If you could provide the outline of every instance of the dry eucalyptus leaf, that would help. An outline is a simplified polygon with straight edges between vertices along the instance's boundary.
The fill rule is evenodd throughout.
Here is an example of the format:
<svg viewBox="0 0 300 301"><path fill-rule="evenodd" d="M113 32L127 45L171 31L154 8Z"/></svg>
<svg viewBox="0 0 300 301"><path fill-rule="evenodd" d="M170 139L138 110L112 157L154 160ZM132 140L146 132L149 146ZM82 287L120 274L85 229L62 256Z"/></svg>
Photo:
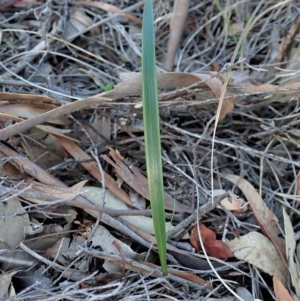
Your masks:
<svg viewBox="0 0 300 301"><path fill-rule="evenodd" d="M132 203L129 197L124 190L119 187L116 182L109 174L104 171L104 179L102 179L102 175L99 170L97 163L93 160L89 162L85 162L81 163L84 168L100 182L105 181L105 186L116 195L124 202L132 206ZM60 143L64 148L71 155L78 160L93 159L88 154L75 143L64 137L53 135Z"/></svg>
<svg viewBox="0 0 300 301"><path fill-rule="evenodd" d="M202 73L197 74L178 72L168 72L166 73L157 73L157 79L158 89L178 89L187 87L194 84L199 83L199 87L204 88L209 88L218 97L221 95L223 83L217 77L213 77L217 74L209 73ZM101 96L114 99L140 94L142 93L142 78L141 73L132 72L128 73L120 73L120 82L116 85L112 91L101 93Z"/></svg>
<svg viewBox="0 0 300 301"><path fill-rule="evenodd" d="M150 201L149 191L148 186L147 178L142 174L141 170L133 165L128 166L119 151L110 150L109 154L110 154L111 158L106 155L102 155L101 157L115 168L116 173L118 177L123 179L132 189ZM179 212L190 212L194 210L191 207L184 204L175 199L169 194L166 191L164 194L164 205L165 209L172 211Z"/></svg>
<svg viewBox="0 0 300 301"><path fill-rule="evenodd" d="M49 104L26 103L18 103L14 104L4 104L0 105L1 114L7 114L23 118L33 118L39 115L40 114L47 112L57 107L53 105ZM71 123L69 119L67 117L61 116L60 117L54 118L48 121L50 123L60 125L68 125Z"/></svg>
<svg viewBox="0 0 300 301"><path fill-rule="evenodd" d="M47 185L42 184L29 178L28 178L24 181L28 184L32 185L31 191L35 191L51 195L51 196L56 197L62 199L68 199L72 200L73 199L80 194L80 190L81 191L88 180L84 180L73 185L74 186L68 187L63 187ZM41 203L41 201L36 199L26 197L26 199L30 200L32 202L37 203Z"/></svg>
<svg viewBox="0 0 300 301"><path fill-rule="evenodd" d="M281 282L285 283L287 275L287 271L285 265L282 260L278 252L270 240L263 235L259 233L255 232L250 232L249 234L236 238L230 241L226 239L226 244L233 253L236 258L250 263L263 271L268 274L272 276L276 276Z"/></svg>
<svg viewBox="0 0 300 301"><path fill-rule="evenodd" d="M19 244L19 243L23 241L25 237L24 231L25 227L30 225L30 222L28 214L24 214L16 216L17 213L23 212L23 208L20 202L16 197L12 197L6 202L0 202L0 211L2 216L6 218L0 218L0 249L15 249Z"/></svg>
<svg viewBox="0 0 300 301"><path fill-rule="evenodd" d="M292 283L295 289L297 297L300 298L300 266L294 260L295 255L296 245L295 237L293 227L290 219L286 212L285 208L283 208L284 225L285 231L286 253L287 251L288 265L289 269Z"/></svg>
<svg viewBox="0 0 300 301"><path fill-rule="evenodd" d="M276 216L267 206L259 194L253 186L246 180L240 177L235 175L228 174L221 176L235 184L240 188L247 199L252 209L256 219L262 230L272 241L274 245L278 251L283 261L286 262L285 242L279 235L277 224L278 220Z"/></svg>
<svg viewBox="0 0 300 301"><path fill-rule="evenodd" d="M197 73L169 72L164 73L157 73L157 79L158 89L178 89L187 87L196 84L200 87L212 92L211 93L211 98L216 98L218 99L221 95L223 87L222 81L218 78L216 73ZM141 73L133 73L120 73L120 83L116 85L112 91L101 93L100 95L104 97L113 98L111 99L122 98L142 93L142 82ZM237 101L237 98L229 98L223 100L221 111L219 119L223 119L228 112L232 111L235 101ZM230 96L230 94L226 92L225 97Z"/></svg>
<svg viewBox="0 0 300 301"><path fill-rule="evenodd" d="M114 195L108 190L104 190L103 188L86 186L81 190L81 195L85 197L94 204L96 205L118 210L127 210L132 209ZM151 234L155 234L152 217L138 216L121 216L120 218L146 232ZM99 216L99 212L88 209L84 210L96 218ZM166 228L169 232L174 226L170 222L166 222ZM103 198L104 195L104 200Z"/></svg>
<svg viewBox="0 0 300 301"><path fill-rule="evenodd" d="M113 236L107 229L102 226L98 226L96 230L92 239L93 245L95 247L100 247L105 252L112 253L112 254L124 256L124 257L134 259L138 261L141 261L145 259L145 254L139 254L133 251L129 246ZM108 273L113 274L117 274L122 272L123 267L116 264L105 259L103 266Z"/></svg>
<svg viewBox="0 0 300 301"><path fill-rule="evenodd" d="M44 95L36 94L26 94L16 93L0 92L0 101L16 101L21 102L19 101L28 102L41 102L51 104L49 103L56 104L60 104L60 102L50 97Z"/></svg>

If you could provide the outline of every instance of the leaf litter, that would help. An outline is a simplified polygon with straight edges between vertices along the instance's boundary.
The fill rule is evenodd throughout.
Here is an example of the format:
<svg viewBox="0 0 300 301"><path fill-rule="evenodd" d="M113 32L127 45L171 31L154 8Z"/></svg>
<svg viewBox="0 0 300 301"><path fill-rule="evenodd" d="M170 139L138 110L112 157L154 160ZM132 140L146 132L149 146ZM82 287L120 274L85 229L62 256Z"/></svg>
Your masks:
<svg viewBox="0 0 300 301"><path fill-rule="evenodd" d="M228 65L236 43L258 1L229 3L225 1L155 1L158 79L164 171L166 221L169 238L167 243L169 276L162 279L153 231L146 175L141 100L141 77L140 73L142 2L130 1L76 1L72 2L44 1L37 2L7 1L1 5L0 97L1 213L0 226L1 258L1 298L27 300L71 299L76 300L146 300L166 298L181 300L268 300L274 296L279 300L299 300L299 264L296 252L299 247L298 223L299 217L299 123L298 102L300 86L298 82L298 48L299 16L297 4L290 1L266 2L255 20L240 52L240 60L232 66ZM228 70L231 74L223 102L212 153L213 126L220 96ZM199 247L199 237L203 243L206 252Z"/></svg>

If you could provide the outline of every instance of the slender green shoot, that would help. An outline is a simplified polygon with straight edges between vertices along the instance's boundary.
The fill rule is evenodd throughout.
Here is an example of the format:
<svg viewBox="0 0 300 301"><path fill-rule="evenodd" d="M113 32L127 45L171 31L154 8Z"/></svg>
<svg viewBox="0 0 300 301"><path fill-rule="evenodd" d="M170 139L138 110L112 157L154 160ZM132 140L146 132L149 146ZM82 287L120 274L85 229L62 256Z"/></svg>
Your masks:
<svg viewBox="0 0 300 301"><path fill-rule="evenodd" d="M163 275L167 275L166 236L165 216L164 205L164 194L162 170L161 142L160 135L158 96L156 66L155 45L153 6L153 0L145 0L143 20L142 33L142 84L143 112L145 136L146 164L149 190L155 234Z"/></svg>

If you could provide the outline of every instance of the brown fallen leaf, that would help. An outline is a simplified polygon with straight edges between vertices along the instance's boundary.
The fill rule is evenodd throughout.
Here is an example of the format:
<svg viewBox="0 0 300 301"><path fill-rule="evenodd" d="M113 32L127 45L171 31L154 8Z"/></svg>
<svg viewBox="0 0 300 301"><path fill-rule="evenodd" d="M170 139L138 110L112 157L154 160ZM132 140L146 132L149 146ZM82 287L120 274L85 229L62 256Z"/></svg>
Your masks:
<svg viewBox="0 0 300 301"><path fill-rule="evenodd" d="M288 291L281 282L275 275L273 278L273 281L274 291L277 301L295 301L289 293Z"/></svg>
<svg viewBox="0 0 300 301"><path fill-rule="evenodd" d="M23 103L18 103L16 104L0 104L0 116L4 116L4 114L14 115L15 116L25 118L33 118L40 114L47 112L57 107L53 105L49 104ZM48 121L49 123L61 125L66 125L70 124L70 120L63 116L61 116L57 118L54 118Z"/></svg>
<svg viewBox="0 0 300 301"><path fill-rule="evenodd" d="M84 152L77 144L70 140L64 137L52 134L60 143L66 150L72 156L77 159L82 160L93 159L89 155ZM108 174L104 171L105 182L105 186L114 194L119 197L122 201L131 206L133 205L128 195L119 187L114 179ZM86 162L80 164L88 171L100 182L102 181L102 177L97 164L95 161Z"/></svg>
<svg viewBox="0 0 300 301"><path fill-rule="evenodd" d="M285 283L287 276L287 271L285 263L282 260L278 252L272 243L268 238L261 234L257 232L251 232L246 235L236 238L232 240L226 240L226 244L233 253L236 258L250 263L259 268L266 273L272 276L276 276L281 282Z"/></svg>
<svg viewBox="0 0 300 301"><path fill-rule="evenodd" d="M180 72L168 72L164 73L157 73L158 89L178 89L188 87L194 84L197 84L197 87L209 88L218 98L221 94L223 82L215 76L218 74L212 72L202 73L197 74ZM113 99L122 98L129 96L140 94L142 93L142 80L141 73L135 72L119 73L120 82L115 86L113 90L106 92L101 93L100 96Z"/></svg>
<svg viewBox="0 0 300 301"><path fill-rule="evenodd" d="M104 160L111 164L116 170L118 176L136 191L148 200L150 200L147 179L136 167L132 166L128 167L125 163L124 159L118 151L111 150L110 153L115 162L112 161L108 156L104 155L101 156ZM168 210L178 212L191 212L192 208L183 204L172 198L169 194L165 192L165 208Z"/></svg>
<svg viewBox="0 0 300 301"><path fill-rule="evenodd" d="M88 181L89 180L83 180L76 184L71 187L60 187L56 186L44 185L33 180L29 178L28 178L24 180L25 183L33 185L31 191L36 191L51 195L51 196L63 199L74 199L81 191L83 187Z"/></svg>
<svg viewBox="0 0 300 301"><path fill-rule="evenodd" d="M97 95L79 100L75 102L72 102L41 114L29 119L21 121L17 123L0 130L0 140L6 140L7 138L16 134L19 134L33 127L41 124L50 120L54 118L60 117L75 111L78 111L91 105L98 104L103 101L108 102L112 100L110 99L101 97L98 93Z"/></svg>
<svg viewBox="0 0 300 301"><path fill-rule="evenodd" d="M247 199L253 211L255 217L262 230L271 240L278 251L284 263L286 263L286 257L285 244L284 239L280 238L277 225L278 220L275 214L269 209L256 190L249 182L235 175L228 174L221 176L235 184L240 188Z"/></svg>
<svg viewBox="0 0 300 301"><path fill-rule="evenodd" d="M226 261L228 258L233 257L233 254L223 241L216 240L216 236L215 233L208 228L203 224L199 224L200 229L200 233L202 240L203 244L208 255ZM201 245L199 239L198 228L197 224L191 231L190 240L191 243L195 249L199 252L202 250Z"/></svg>
<svg viewBox="0 0 300 301"><path fill-rule="evenodd" d="M0 142L0 152L4 154L7 157L11 158L11 162L16 166L18 166L19 170L26 173L41 182L41 183L55 186L55 185L63 187L67 186L61 182L33 162L27 157L15 151L13 148L9 147L2 142ZM14 169L10 168L9 171L13 173L17 172L17 176L18 172ZM14 177L14 174L10 175Z"/></svg>
<svg viewBox="0 0 300 301"><path fill-rule="evenodd" d="M213 72L201 73L165 72L167 73L157 73L157 79L158 89L178 89L188 87L192 85L197 85L199 87L210 90L213 94L212 97L216 97L218 100L221 95L223 84L222 80L216 76L218 74ZM116 99L117 98L125 98L123 97L139 94L141 94L142 90L142 84L141 73L120 73L120 83L116 85L112 91L107 92L103 92L100 96ZM228 112L232 111L234 104L238 99L233 97L224 99L222 104L220 117L219 120L223 119ZM228 97L232 94L226 92L225 96Z"/></svg>
<svg viewBox="0 0 300 301"><path fill-rule="evenodd" d="M60 104L60 102L56 100L55 99L44 95L30 94L9 93L7 93L9 92L0 92L0 101L16 101L20 103L21 102L41 102L51 104Z"/></svg>
<svg viewBox="0 0 300 301"><path fill-rule="evenodd" d="M67 136L65 136L62 134L69 133L72 131L69 129L63 129L56 127L55 127L48 125L36 125L36 128L48 133L53 133L57 135L61 135L71 140L78 142L79 141L75 139ZM29 121L34 120L41 115L32 116L32 117L26 120L23 119L14 115L4 113L0 112L0 117L4 118L9 120L20 121L18 124L12 125L14 126L18 126L21 122L25 122ZM31 125L21 132L25 132L27 128L29 131L31 127ZM3 131L9 130L10 127L2 129L5 130ZM43 114L48 114L49 112L48 110L47 112ZM58 109L59 109L59 107L55 108ZM6 139L1 139L4 140Z"/></svg>

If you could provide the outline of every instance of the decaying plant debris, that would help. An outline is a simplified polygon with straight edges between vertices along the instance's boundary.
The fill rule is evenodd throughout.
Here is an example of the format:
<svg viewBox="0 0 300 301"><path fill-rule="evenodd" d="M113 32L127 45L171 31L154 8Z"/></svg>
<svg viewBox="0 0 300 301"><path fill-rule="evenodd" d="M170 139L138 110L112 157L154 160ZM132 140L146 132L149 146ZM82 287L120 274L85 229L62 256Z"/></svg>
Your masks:
<svg viewBox="0 0 300 301"><path fill-rule="evenodd" d="M229 64L235 45L258 1L179 1L155 1L157 58L165 191L165 207L167 214L169 276L161 278L152 222L145 167L140 75L141 67L141 31L142 1L11 1L0 1L0 115L1 197L0 244L1 250L0 299L11 300L202 300L269 300L275 295L278 300L300 300L298 207L300 182L299 137L299 4L294 1L266 1L254 22L234 66ZM219 100L227 75L230 77L222 105ZM189 5L187 17L179 13L180 5ZM215 135L214 128L218 104L221 108ZM177 17L186 21L177 23L172 17L173 8ZM196 224L199 219L201 224L201 238Z"/></svg>

